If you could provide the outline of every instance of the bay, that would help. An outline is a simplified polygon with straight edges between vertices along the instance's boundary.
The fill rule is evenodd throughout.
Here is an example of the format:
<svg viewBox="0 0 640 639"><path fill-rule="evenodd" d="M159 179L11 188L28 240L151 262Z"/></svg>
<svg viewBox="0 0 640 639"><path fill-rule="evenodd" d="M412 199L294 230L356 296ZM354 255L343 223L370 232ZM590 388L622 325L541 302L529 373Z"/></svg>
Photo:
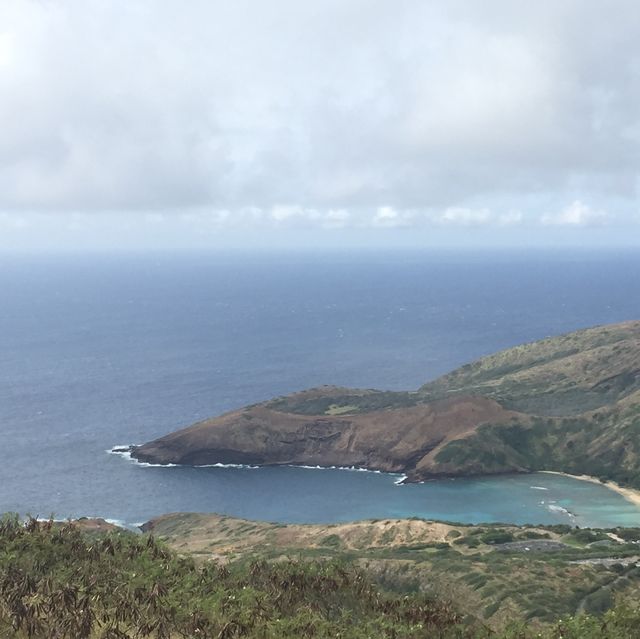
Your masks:
<svg viewBox="0 0 640 639"><path fill-rule="evenodd" d="M421 516L461 521L570 522L593 525L638 524L638 509L604 487L559 477L526 476L395 486L396 477L336 470L144 468L107 453L114 445L144 442L203 418L267 398L326 383L360 387L409 389L478 357L513 345L592 325L640 317L640 258L632 253L495 253L380 253L153 255L0 256L0 511L62 516L97 515L134 523L168 511L215 511L273 521L341 521L366 517Z"/></svg>

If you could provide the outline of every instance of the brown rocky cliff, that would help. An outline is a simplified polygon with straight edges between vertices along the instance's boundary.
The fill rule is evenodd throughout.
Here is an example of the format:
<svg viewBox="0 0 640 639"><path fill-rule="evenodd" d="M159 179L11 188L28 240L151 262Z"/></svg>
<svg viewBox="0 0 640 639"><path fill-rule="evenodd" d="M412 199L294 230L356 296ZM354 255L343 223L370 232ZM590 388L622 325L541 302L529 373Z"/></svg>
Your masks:
<svg viewBox="0 0 640 639"><path fill-rule="evenodd" d="M596 327L513 347L466 365L414 391L379 391L326 386L296 393L213 418L132 449L132 455L142 461L193 465L228 464L350 466L408 474L411 482L432 477L487 474L546 469L594 474L640 485L640 466L636 451L640 449L640 321L631 321Z"/></svg>
<svg viewBox="0 0 640 639"><path fill-rule="evenodd" d="M424 458L451 440L465 436L484 423L505 423L517 414L503 409L496 401L478 397L458 397L409 407L338 416L293 414L274 410L263 404L204 421L133 449L133 456L142 461L164 464L206 465L219 463L273 465L352 466L391 472L411 473Z"/></svg>

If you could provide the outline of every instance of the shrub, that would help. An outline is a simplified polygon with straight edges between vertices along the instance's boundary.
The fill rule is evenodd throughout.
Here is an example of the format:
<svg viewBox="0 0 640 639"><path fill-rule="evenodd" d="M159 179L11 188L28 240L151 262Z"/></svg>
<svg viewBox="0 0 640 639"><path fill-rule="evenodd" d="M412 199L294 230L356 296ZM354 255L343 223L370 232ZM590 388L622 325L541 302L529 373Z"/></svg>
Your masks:
<svg viewBox="0 0 640 639"><path fill-rule="evenodd" d="M514 535L510 532L503 530L495 530L483 534L480 538L481 542L486 544L491 545L506 543L514 541Z"/></svg>

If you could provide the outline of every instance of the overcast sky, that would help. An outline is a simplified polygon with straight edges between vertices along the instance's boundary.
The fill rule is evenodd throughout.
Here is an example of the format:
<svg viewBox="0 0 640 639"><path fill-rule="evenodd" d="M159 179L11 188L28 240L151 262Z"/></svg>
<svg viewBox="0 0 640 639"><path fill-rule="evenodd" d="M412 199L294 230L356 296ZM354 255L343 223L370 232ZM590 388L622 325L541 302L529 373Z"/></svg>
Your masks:
<svg viewBox="0 0 640 639"><path fill-rule="evenodd" d="M599 246L640 244L640 5L634 0L540 0L526 3L512 0L231 0L0 0L0 248L189 248L240 246Z"/></svg>

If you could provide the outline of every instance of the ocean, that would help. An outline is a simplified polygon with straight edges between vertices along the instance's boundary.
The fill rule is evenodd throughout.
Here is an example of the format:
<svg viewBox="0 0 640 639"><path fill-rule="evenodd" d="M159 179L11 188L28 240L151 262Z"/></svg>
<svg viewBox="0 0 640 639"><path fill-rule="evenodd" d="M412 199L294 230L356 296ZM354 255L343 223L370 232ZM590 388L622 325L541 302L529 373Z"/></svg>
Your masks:
<svg viewBox="0 0 640 639"><path fill-rule="evenodd" d="M375 473L291 468L244 469L144 467L107 452L114 446L141 443L221 412L312 386L334 384L365 388L412 389L455 367L499 349L588 326L640 317L640 257L631 252L589 254L585 251L512 253L428 252L335 252L317 253L262 253L36 256L0 255L0 511L55 517L100 516L132 525L170 511L212 511L271 521L330 522L369 517L423 516L464 522L497 521L591 525L640 525L640 510L604 487L548 475L433 482L409 486L396 485L397 477Z"/></svg>

